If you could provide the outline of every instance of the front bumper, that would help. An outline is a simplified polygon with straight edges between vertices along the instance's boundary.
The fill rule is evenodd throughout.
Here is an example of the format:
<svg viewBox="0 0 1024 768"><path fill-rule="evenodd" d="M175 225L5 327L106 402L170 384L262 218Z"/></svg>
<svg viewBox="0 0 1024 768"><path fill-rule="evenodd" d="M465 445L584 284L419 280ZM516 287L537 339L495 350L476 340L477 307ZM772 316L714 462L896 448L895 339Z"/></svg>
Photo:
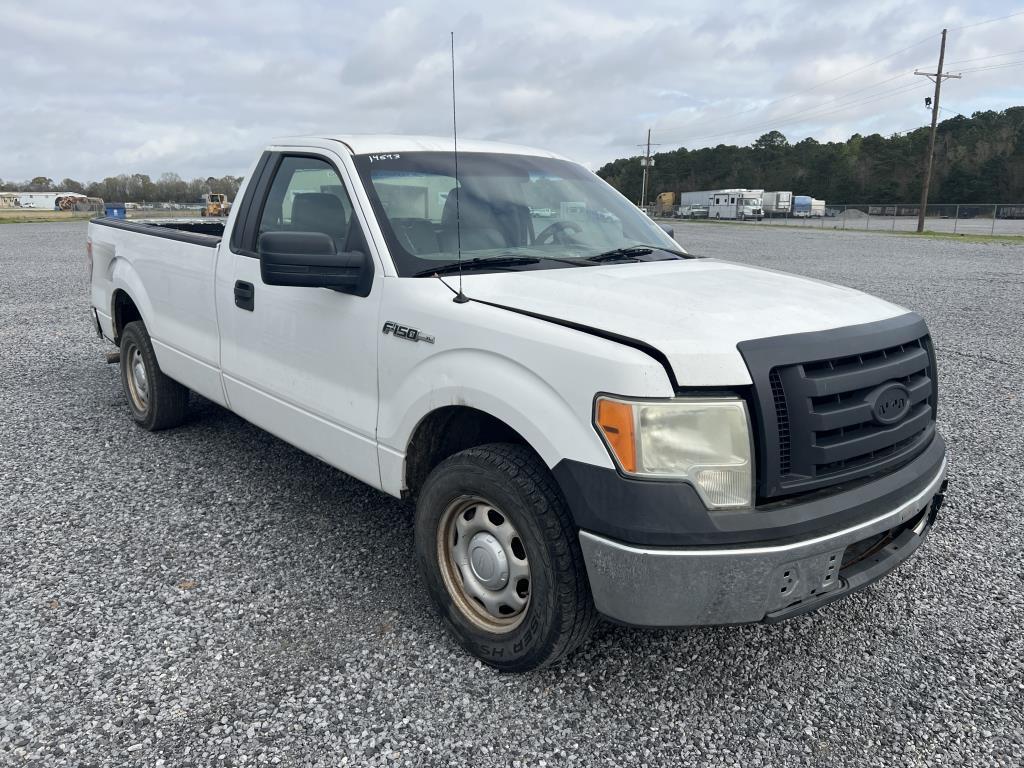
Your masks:
<svg viewBox="0 0 1024 768"><path fill-rule="evenodd" d="M922 489L907 499L869 519L832 532L775 545L663 548L635 546L581 530L579 537L597 610L608 617L627 624L650 626L679 626L777 621L815 609L862 588L890 572L917 550L930 530L941 502L946 480L946 459Z"/></svg>

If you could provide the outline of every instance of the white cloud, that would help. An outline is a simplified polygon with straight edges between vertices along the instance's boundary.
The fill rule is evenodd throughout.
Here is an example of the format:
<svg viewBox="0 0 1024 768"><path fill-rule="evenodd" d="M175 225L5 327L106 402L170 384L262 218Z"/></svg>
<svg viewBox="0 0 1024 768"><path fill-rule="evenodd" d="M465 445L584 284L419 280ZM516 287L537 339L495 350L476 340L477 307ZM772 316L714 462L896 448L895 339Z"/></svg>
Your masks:
<svg viewBox="0 0 1024 768"><path fill-rule="evenodd" d="M940 3L933 0L886 0L876 3L776 3L742 0L723 6L653 1L626 5L605 0L526 0L510 5L415 0L389 8L370 2L223 0L215 8L197 0L172 4L142 0L103 8L73 0L17 5L0 13L0 50L4 51L0 129L0 178L21 179L37 175L91 179L122 172L177 172L185 176L244 172L258 148L271 137L312 132L450 132L449 31L456 31L460 132L467 137L495 138L547 147L595 166L636 151L649 126L663 147L747 142L774 127L791 137L843 138L851 132L893 132L925 123L923 79L911 76L914 66L934 66L940 22L956 26L1015 12L1003 2ZM964 113L1022 103L1021 68L971 73L944 89L943 105ZM947 60L970 59L1022 48L1024 17L951 31ZM868 64L865 69L820 87L811 87ZM872 65L875 60L909 46L909 50Z"/></svg>

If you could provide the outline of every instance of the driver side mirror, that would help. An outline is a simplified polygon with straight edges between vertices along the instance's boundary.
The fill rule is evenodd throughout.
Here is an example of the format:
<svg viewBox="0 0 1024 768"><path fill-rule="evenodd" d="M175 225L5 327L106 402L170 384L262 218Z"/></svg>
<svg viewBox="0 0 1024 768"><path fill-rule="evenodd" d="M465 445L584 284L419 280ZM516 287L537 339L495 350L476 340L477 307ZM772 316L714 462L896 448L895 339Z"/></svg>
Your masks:
<svg viewBox="0 0 1024 768"><path fill-rule="evenodd" d="M317 232L283 232L265 232L258 237L257 246L263 282L268 285L299 287L322 287L354 295L365 296L369 294L373 271L371 259L363 251L337 252L334 241L328 234Z"/></svg>
<svg viewBox="0 0 1024 768"><path fill-rule="evenodd" d="M674 227L668 224L660 223L659 225L662 230L667 234L674 239Z"/></svg>

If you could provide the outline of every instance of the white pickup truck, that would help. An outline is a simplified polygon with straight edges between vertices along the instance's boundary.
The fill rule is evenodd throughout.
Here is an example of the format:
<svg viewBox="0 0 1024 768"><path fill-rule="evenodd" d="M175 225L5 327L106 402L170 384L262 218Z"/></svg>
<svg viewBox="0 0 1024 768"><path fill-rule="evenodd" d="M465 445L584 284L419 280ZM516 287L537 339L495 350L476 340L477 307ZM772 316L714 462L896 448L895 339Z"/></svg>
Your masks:
<svg viewBox="0 0 1024 768"><path fill-rule="evenodd" d="M590 171L552 153L498 143L461 142L456 159L451 140L381 135L283 139L268 147L254 164L226 222L93 220L87 237L96 333L115 344L130 413L141 427L155 431L182 423L192 390L375 488L416 502L415 538L421 576L450 632L469 652L501 670L525 670L552 663L580 645L599 616L632 625L677 626L780 621L843 597L888 573L917 549L932 526L945 491L945 445L936 428L936 363L928 330L921 317L864 293L772 271L690 256L674 239Z"/></svg>

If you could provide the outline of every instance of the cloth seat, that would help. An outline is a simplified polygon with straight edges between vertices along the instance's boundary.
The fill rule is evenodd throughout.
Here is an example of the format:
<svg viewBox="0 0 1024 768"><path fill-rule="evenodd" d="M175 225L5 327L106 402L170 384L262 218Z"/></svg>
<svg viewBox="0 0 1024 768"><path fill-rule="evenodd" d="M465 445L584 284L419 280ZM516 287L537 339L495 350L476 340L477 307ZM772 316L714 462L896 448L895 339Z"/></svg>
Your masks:
<svg viewBox="0 0 1024 768"><path fill-rule="evenodd" d="M299 232L322 232L333 238L337 251L344 251L349 232L349 218L341 201L335 194L316 192L295 194L292 205L291 230Z"/></svg>
<svg viewBox="0 0 1024 768"><path fill-rule="evenodd" d="M466 251L506 248L512 246L501 223L499 212L486 201L462 190L462 200L457 200L460 190L457 186L449 192L442 214L442 228L440 238L440 244L443 251L453 253L457 251L461 232L461 249Z"/></svg>

